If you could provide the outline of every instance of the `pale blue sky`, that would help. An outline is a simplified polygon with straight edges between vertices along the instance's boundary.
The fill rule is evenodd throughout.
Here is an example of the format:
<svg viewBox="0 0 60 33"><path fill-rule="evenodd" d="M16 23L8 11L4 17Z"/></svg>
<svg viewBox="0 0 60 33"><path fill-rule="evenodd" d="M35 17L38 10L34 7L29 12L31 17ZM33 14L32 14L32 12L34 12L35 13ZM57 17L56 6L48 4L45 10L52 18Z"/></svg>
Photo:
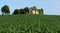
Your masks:
<svg viewBox="0 0 60 33"><path fill-rule="evenodd" d="M1 13L1 7L5 5L8 5L10 8L11 13L15 10L13 9L18 9L26 7L30 7L35 6L38 8L43 8L44 10L44 14L54 14L52 15L56 14L54 15L60 15L60 0L0 0L0 15Z"/></svg>

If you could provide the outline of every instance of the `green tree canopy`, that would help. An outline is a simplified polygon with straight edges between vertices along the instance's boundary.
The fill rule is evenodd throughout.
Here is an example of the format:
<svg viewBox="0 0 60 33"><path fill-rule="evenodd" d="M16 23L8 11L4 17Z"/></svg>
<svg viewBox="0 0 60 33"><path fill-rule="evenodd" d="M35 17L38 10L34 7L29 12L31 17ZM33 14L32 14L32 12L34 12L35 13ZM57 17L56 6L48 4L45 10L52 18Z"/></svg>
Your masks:
<svg viewBox="0 0 60 33"><path fill-rule="evenodd" d="M38 8L39 14L43 15L43 8L39 9Z"/></svg>
<svg viewBox="0 0 60 33"><path fill-rule="evenodd" d="M37 9L36 6L31 7L35 10Z"/></svg>
<svg viewBox="0 0 60 33"><path fill-rule="evenodd" d="M19 14L19 9L15 9L13 13L14 14Z"/></svg>
<svg viewBox="0 0 60 33"><path fill-rule="evenodd" d="M2 7L1 10L2 14L6 14L10 13L10 11L9 6L6 5Z"/></svg>
<svg viewBox="0 0 60 33"><path fill-rule="evenodd" d="M20 14L24 14L24 10L23 9L19 9L20 13Z"/></svg>
<svg viewBox="0 0 60 33"><path fill-rule="evenodd" d="M28 13L29 12L29 8L27 7L25 7L24 10L25 13Z"/></svg>

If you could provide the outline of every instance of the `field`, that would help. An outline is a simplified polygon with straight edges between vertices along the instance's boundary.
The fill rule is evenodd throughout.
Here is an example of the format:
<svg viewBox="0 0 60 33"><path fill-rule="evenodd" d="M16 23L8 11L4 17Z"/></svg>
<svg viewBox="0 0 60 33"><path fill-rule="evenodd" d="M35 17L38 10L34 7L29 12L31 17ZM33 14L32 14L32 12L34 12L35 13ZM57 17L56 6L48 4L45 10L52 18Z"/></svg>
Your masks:
<svg viewBox="0 0 60 33"><path fill-rule="evenodd" d="M0 33L60 33L60 16L54 15L4 15L0 16Z"/></svg>

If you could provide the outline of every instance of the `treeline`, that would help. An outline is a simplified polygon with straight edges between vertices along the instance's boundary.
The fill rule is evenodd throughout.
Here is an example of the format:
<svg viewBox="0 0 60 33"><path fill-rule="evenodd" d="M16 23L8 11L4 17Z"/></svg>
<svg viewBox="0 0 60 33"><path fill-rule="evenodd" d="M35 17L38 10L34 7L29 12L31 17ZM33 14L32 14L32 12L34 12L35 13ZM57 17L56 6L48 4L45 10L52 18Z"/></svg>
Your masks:
<svg viewBox="0 0 60 33"><path fill-rule="evenodd" d="M28 7L26 7L22 9L15 9L13 13L11 13L16 15L17 14L38 14L43 15L43 8L39 9L36 8L36 6L34 6L30 8ZM10 10L8 5L4 5L1 9L2 15L9 15L10 14Z"/></svg>

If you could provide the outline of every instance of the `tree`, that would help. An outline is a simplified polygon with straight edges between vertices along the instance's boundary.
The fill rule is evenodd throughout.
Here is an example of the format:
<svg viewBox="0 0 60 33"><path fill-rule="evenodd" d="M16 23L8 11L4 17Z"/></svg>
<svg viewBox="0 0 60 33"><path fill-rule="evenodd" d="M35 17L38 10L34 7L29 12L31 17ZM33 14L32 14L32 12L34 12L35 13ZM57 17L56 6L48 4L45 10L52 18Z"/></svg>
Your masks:
<svg viewBox="0 0 60 33"><path fill-rule="evenodd" d="M29 9L30 8L26 7L23 9L15 9L13 13L14 14L25 14L29 13Z"/></svg>
<svg viewBox="0 0 60 33"><path fill-rule="evenodd" d="M30 8L26 7L23 9L24 13L27 13L25 14L29 13L29 9Z"/></svg>
<svg viewBox="0 0 60 33"><path fill-rule="evenodd" d="M1 10L2 14L6 14L5 15L10 13L10 11L9 6L6 5L2 7Z"/></svg>
<svg viewBox="0 0 60 33"><path fill-rule="evenodd" d="M38 8L39 14L43 15L43 8L39 9Z"/></svg>
<svg viewBox="0 0 60 33"><path fill-rule="evenodd" d="M19 14L19 12L20 14L19 9L15 9L13 13L14 14Z"/></svg>
<svg viewBox="0 0 60 33"><path fill-rule="evenodd" d="M31 7L35 10L37 9L36 6Z"/></svg>
<svg viewBox="0 0 60 33"><path fill-rule="evenodd" d="M20 11L20 14L25 14L24 10L22 9L18 10Z"/></svg>
<svg viewBox="0 0 60 33"><path fill-rule="evenodd" d="M43 14L43 8L40 9L42 16Z"/></svg>

